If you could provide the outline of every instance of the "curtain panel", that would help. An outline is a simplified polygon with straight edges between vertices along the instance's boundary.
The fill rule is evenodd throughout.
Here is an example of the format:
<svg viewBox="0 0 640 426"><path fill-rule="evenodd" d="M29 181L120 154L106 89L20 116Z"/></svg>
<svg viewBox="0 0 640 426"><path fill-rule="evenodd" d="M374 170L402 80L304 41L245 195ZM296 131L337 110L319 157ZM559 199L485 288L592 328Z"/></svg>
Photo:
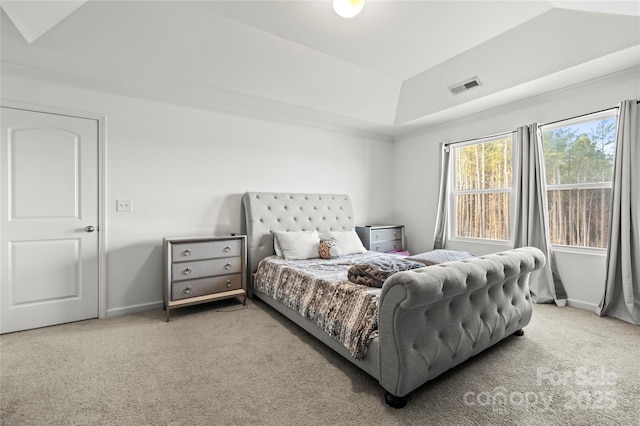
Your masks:
<svg viewBox="0 0 640 426"><path fill-rule="evenodd" d="M566 305L567 296L563 285L556 268L549 233L549 219L547 201L546 179L541 135L537 124L518 127L516 134L516 156L513 191L515 195L514 220L514 247L532 246L538 248L545 254L547 261L543 268L531 274L530 279L530 289L533 302L538 303L550 303L554 302L559 306Z"/></svg>
<svg viewBox="0 0 640 426"><path fill-rule="evenodd" d="M451 177L451 157L450 148L443 142L440 147L441 148L440 179L438 198L436 224L434 236L434 244L433 249L444 249L446 244L447 234L448 208L448 203L449 189Z"/></svg>
<svg viewBox="0 0 640 426"><path fill-rule="evenodd" d="M640 326L640 179L640 111L637 100L625 100L619 106L616 133L616 142L610 214L608 247L607 252L605 289L602 299L596 312L599 316L608 315Z"/></svg>

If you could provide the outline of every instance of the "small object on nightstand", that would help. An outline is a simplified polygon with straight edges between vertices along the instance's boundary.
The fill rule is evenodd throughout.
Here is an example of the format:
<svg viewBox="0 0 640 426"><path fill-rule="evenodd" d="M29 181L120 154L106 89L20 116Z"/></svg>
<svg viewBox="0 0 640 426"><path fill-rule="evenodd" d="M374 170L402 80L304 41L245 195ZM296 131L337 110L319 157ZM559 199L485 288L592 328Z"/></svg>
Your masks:
<svg viewBox="0 0 640 426"><path fill-rule="evenodd" d="M357 226L356 231L362 242L365 248L372 251L382 252L405 251L404 225L378 225L376 226L368 225L366 226Z"/></svg>
<svg viewBox="0 0 640 426"><path fill-rule="evenodd" d="M164 307L167 321L170 321L170 311L180 307L237 297L242 298L242 302L246 305L246 235L234 235L223 237L189 237L163 238L163 253L164 267L163 271L164 285Z"/></svg>
<svg viewBox="0 0 640 426"><path fill-rule="evenodd" d="M390 251L386 253L397 255L400 256L410 256L410 252L406 250L393 250L395 251Z"/></svg>

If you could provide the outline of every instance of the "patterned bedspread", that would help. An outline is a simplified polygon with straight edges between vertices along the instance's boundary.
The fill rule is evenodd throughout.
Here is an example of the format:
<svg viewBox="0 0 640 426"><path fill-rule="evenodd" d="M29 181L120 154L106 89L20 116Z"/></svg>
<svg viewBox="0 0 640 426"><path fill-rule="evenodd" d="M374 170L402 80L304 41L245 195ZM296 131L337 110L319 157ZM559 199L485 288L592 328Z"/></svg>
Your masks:
<svg viewBox="0 0 640 426"><path fill-rule="evenodd" d="M267 257L260 262L254 281L254 289L274 298L313 322L346 347L356 359L363 359L371 341L377 336L377 303L381 289L355 284L348 280L347 271L351 266L394 255L380 253L368 252L363 254L350 255L335 259L316 259L288 261L275 256Z"/></svg>

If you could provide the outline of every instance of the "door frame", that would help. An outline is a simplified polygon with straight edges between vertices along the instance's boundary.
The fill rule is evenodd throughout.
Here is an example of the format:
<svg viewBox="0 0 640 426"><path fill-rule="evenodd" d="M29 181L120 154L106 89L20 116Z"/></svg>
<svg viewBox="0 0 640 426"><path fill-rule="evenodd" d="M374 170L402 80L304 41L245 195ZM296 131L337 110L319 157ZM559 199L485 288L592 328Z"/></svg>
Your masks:
<svg viewBox="0 0 640 426"><path fill-rule="evenodd" d="M96 120L98 124L98 189L98 225L97 223L98 234L98 318L106 318L107 308L106 277L106 246L107 242L106 233L106 166L106 115L87 111L83 111L34 103L20 101L4 98L0 98L0 106L21 110L80 118Z"/></svg>

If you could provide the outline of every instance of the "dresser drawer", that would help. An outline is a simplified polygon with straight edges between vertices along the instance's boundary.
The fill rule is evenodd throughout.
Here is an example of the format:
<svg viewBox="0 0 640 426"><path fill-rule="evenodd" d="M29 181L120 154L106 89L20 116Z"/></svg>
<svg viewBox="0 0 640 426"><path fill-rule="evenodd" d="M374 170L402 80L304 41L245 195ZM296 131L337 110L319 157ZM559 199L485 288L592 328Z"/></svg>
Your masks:
<svg viewBox="0 0 640 426"><path fill-rule="evenodd" d="M163 298L166 322L170 320L170 314L172 310L192 305L234 298L242 298L242 303L246 305L247 289L247 276L246 235L231 234L227 236L163 237Z"/></svg>
<svg viewBox="0 0 640 426"><path fill-rule="evenodd" d="M242 288L242 276L239 272L238 274L226 275L198 279L186 281L175 282L172 287L172 300L177 300L223 292Z"/></svg>
<svg viewBox="0 0 640 426"><path fill-rule="evenodd" d="M372 251L382 252L397 251L404 250L405 241L404 230L404 225L383 225L379 226L360 226L356 227L356 231L365 248Z"/></svg>
<svg viewBox="0 0 640 426"><path fill-rule="evenodd" d="M386 252L398 250L402 250L403 248L402 240L398 239L399 240L376 241L372 241L370 249L371 251L382 252Z"/></svg>
<svg viewBox="0 0 640 426"><path fill-rule="evenodd" d="M381 241L392 240L400 240L402 236L402 232L400 228L388 228L386 229L377 229L371 230L371 234L370 236L372 245L377 242Z"/></svg>
<svg viewBox="0 0 640 426"><path fill-rule="evenodd" d="M242 261L241 257L230 257L228 258L211 259L188 262L180 262L172 264L172 280L175 281L185 280L218 275L236 273L242 271Z"/></svg>
<svg viewBox="0 0 640 426"><path fill-rule="evenodd" d="M198 242L188 243L172 244L172 262L178 262L225 257L229 257L240 256L241 252L241 240L223 240L221 241Z"/></svg>

